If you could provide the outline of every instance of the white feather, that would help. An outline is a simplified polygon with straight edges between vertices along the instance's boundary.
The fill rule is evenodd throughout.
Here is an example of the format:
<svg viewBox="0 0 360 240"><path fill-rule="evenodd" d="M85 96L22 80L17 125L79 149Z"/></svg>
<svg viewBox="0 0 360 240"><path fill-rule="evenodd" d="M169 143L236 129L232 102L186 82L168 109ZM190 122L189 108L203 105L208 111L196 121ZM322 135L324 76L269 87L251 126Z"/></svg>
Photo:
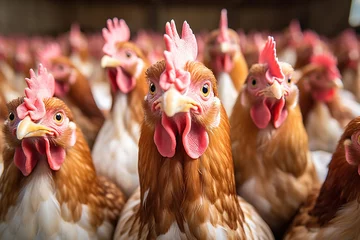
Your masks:
<svg viewBox="0 0 360 240"><path fill-rule="evenodd" d="M90 226L90 211L86 205L82 205L81 219L77 222L73 222L70 211L65 203L61 207L57 201L50 170L47 163L44 159L40 159L37 164L34 170L29 177L29 182L20 192L16 205L11 207L8 211L4 222L0 222L0 239L74 239L109 239L113 229L112 225L108 222L104 221L103 225L94 231Z"/></svg>
<svg viewBox="0 0 360 240"><path fill-rule="evenodd" d="M232 80L229 74L222 72L224 73L220 73L217 77L218 83L218 91L220 99L225 109L228 116L231 116L232 110L238 96L238 92L236 90Z"/></svg>
<svg viewBox="0 0 360 240"><path fill-rule="evenodd" d="M323 183L326 178L328 171L328 164L330 163L332 156L332 154L328 152L319 150L320 151L313 151L311 152L312 156L312 159L314 163L315 168L317 172L317 174L321 183Z"/></svg>
<svg viewBox="0 0 360 240"><path fill-rule="evenodd" d="M140 125L133 122L131 123L132 129L127 129L124 123L125 119L130 117L127 96L122 94L118 94L115 100L115 103L111 117L107 119L100 131L97 138L92 151L93 160L97 171L100 175L106 176L116 183L123 191L128 196L133 193L139 184L138 175L138 141L140 133Z"/></svg>
<svg viewBox="0 0 360 240"><path fill-rule="evenodd" d="M309 138L309 147L311 151L320 150L330 152L334 151L341 136L343 132L342 128L337 121L337 120L332 117L327 106L323 103L317 102L312 111L309 113L306 128Z"/></svg>

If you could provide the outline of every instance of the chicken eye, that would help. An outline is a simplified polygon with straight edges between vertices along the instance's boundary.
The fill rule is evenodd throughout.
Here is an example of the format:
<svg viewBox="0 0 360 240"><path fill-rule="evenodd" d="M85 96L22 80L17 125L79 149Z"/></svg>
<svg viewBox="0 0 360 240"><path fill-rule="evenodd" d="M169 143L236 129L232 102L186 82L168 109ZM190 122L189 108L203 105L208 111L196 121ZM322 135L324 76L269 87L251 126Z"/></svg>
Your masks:
<svg viewBox="0 0 360 240"><path fill-rule="evenodd" d="M251 84L253 85L251 86L256 86L257 82L256 79L252 79Z"/></svg>
<svg viewBox="0 0 360 240"><path fill-rule="evenodd" d="M58 65L57 68L61 71L65 70L64 69L64 66L62 65Z"/></svg>
<svg viewBox="0 0 360 240"><path fill-rule="evenodd" d="M205 83L202 87L201 91L202 91L203 96L206 97L208 96L210 92L210 88L208 83Z"/></svg>
<svg viewBox="0 0 360 240"><path fill-rule="evenodd" d="M156 87L154 83L150 83L149 90L152 95L154 95L156 91Z"/></svg>
<svg viewBox="0 0 360 240"><path fill-rule="evenodd" d="M125 52L127 53L125 53L127 58L130 58L132 55L132 53L128 51Z"/></svg>
<svg viewBox="0 0 360 240"><path fill-rule="evenodd" d="M56 123L62 123L63 119L63 114L59 112L54 115L54 119Z"/></svg>
<svg viewBox="0 0 360 240"><path fill-rule="evenodd" d="M12 111L11 114L10 112L8 118L10 121L14 121L15 117L15 115Z"/></svg>
<svg viewBox="0 0 360 240"><path fill-rule="evenodd" d="M291 83L291 78L288 78L288 83Z"/></svg>

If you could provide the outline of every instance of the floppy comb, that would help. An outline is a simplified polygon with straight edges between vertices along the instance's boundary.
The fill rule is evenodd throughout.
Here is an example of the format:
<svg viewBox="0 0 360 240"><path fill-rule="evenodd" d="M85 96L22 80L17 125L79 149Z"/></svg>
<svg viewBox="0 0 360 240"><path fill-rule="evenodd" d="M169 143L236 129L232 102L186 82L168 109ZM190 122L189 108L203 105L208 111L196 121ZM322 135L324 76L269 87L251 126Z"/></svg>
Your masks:
<svg viewBox="0 0 360 240"><path fill-rule="evenodd" d="M189 61L195 61L197 57L198 52L198 48L196 39L188 23L185 20L182 27L182 33L181 38L179 37L174 20L171 20L171 23L167 22L166 25L166 33L164 37L166 48L164 52L164 56L166 64L166 70L161 74L159 83L163 90L167 90L171 84L175 84L176 87L180 90L182 90L189 86L190 82L190 73L184 70L185 64Z"/></svg>
<svg viewBox="0 0 360 240"><path fill-rule="evenodd" d="M222 9L221 14L219 28L219 34L218 38L219 42L229 41L228 24L227 11L226 9Z"/></svg>
<svg viewBox="0 0 360 240"><path fill-rule="evenodd" d="M28 87L25 90L25 97L23 103L17 107L17 113L19 118L22 119L28 116L35 121L40 119L44 116L46 111L45 109L45 105L43 101L44 99L53 97L55 89L55 81L52 75L48 73L46 68L40 63L38 69L38 74L36 75L32 68L30 71L30 78L25 79Z"/></svg>
<svg viewBox="0 0 360 240"><path fill-rule="evenodd" d="M280 67L279 62L276 56L276 43L273 37L269 36L268 35L268 39L262 51L260 52L259 61L260 64L267 64L268 68L266 75L267 80L271 83L276 79L277 81L282 82L284 78L284 75Z"/></svg>
<svg viewBox="0 0 360 240"><path fill-rule="evenodd" d="M39 50L37 53L37 58L38 62L43 64L47 68L51 66L51 60L62 55L62 52L60 46L57 42L52 42L54 43L50 43L44 47L45 48Z"/></svg>
<svg viewBox="0 0 360 240"><path fill-rule="evenodd" d="M116 51L116 45L118 42L122 42L129 41L130 37L130 30L127 24L126 23L123 19L114 18L113 20L109 19L107 21L107 28L103 28L102 33L103 37L105 41L105 45L103 47L103 51L105 54L112 55L117 52Z"/></svg>

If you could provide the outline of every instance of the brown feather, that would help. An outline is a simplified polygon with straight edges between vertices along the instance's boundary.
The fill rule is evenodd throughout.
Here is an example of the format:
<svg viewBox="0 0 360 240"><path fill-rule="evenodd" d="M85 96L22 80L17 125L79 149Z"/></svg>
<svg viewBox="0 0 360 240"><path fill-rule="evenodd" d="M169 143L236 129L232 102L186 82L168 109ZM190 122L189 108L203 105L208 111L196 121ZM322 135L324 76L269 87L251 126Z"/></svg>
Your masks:
<svg viewBox="0 0 360 240"><path fill-rule="evenodd" d="M81 217L82 204L87 205L90 210L90 217L92 226L95 231L106 219L114 225L125 202L125 197L115 185L104 178L96 175L95 169L92 160L90 150L79 127L76 131L77 140L75 145L71 149L66 146L66 141L61 139L61 137L67 137L65 132L65 136L59 136L60 139L55 139L57 145L62 146L66 149L66 158L59 171L52 171L52 178L54 182L54 187L56 191L56 197L61 205L66 203L72 215L71 221L77 222ZM15 205L21 189L25 188L32 176L24 177L15 165L13 160L15 149L20 143L9 131L6 124L3 129L7 146L4 151L4 173L0 179L0 192L4 197L0 198L0 220L4 221L4 218L10 206ZM44 100L46 109L63 109L71 121L73 121L73 117L69 108L60 100L56 98L52 98ZM14 112L17 106L23 102L23 99L16 99L8 104L8 110Z"/></svg>
<svg viewBox="0 0 360 240"><path fill-rule="evenodd" d="M342 218L338 216L339 212L350 208L352 202L359 204L360 200L360 178L357 170L357 166L352 166L347 162L345 158L344 141L350 138L354 132L360 131L359 117L350 122L346 128L344 133L341 138L330 162L328 174L324 183L321 188L315 186L303 207L301 208L289 230L285 239L302 239L306 238L311 234L317 233L317 239L322 239L323 234L327 236L330 232L325 232L326 227L334 229L340 226L341 229L333 233L334 238L339 239L338 236L350 236L357 235L358 227L352 228L347 224L344 225L346 218L351 216L345 216ZM349 238L340 238L344 240Z"/></svg>
<svg viewBox="0 0 360 240"><path fill-rule="evenodd" d="M261 216L269 225L276 234L281 234L285 229L287 224L295 214L299 206L306 198L311 188L318 183L317 175L309 153L308 144L308 138L302 120L300 109L296 103L298 94L296 89L290 96L286 98L286 107L288 115L282 126L276 129L270 126L263 130L259 130L251 118L250 113L251 104L247 93L244 88L240 93L237 101L234 107L234 112L230 118L231 132L231 137L233 148L233 156L235 171L236 183L238 191L246 200L255 205ZM252 200L244 196L242 190L243 185L251 179L255 182L253 193L254 197ZM263 198L268 202L271 208L268 212L260 210L255 204L256 196ZM250 70L249 76L256 74L265 74L265 69L260 65L254 65ZM282 66L284 72L288 71Z"/></svg>

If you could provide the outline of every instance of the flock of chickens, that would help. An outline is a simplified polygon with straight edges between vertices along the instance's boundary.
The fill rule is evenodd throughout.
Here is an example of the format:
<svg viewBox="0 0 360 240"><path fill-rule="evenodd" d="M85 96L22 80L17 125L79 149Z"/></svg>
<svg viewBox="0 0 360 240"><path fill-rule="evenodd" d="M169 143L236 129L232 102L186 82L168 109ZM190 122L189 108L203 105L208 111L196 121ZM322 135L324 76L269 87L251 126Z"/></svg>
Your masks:
<svg viewBox="0 0 360 240"><path fill-rule="evenodd" d="M2 128L0 142L0 239L288 239L360 239L360 55L359 42L354 31L346 30L332 40L308 30L303 32L295 20L281 33L253 32L248 34L228 28L226 9L221 12L219 29L194 35L188 23L184 22L179 36L174 21L166 23L164 35L148 31L139 31L131 42L130 30L124 20L109 19L101 34L86 35L74 24L69 32L58 37L0 37L0 115Z"/></svg>

